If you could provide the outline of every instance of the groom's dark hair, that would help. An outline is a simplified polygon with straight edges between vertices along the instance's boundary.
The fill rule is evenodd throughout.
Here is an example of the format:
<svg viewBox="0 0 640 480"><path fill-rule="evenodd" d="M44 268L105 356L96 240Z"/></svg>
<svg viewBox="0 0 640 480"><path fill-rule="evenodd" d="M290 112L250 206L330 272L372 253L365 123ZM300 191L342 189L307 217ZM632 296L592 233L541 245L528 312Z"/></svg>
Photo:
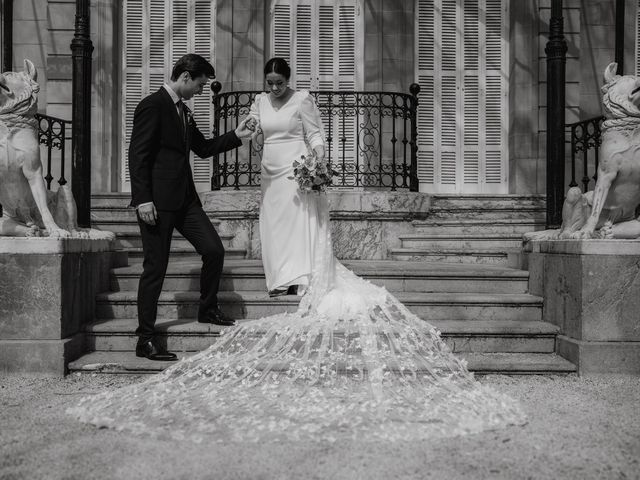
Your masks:
<svg viewBox="0 0 640 480"><path fill-rule="evenodd" d="M185 71L189 73L192 79L205 75L209 78L215 78L215 69L206 59L199 55L191 53L183 56L176 62L173 68L171 76L171 81L176 81L181 74Z"/></svg>

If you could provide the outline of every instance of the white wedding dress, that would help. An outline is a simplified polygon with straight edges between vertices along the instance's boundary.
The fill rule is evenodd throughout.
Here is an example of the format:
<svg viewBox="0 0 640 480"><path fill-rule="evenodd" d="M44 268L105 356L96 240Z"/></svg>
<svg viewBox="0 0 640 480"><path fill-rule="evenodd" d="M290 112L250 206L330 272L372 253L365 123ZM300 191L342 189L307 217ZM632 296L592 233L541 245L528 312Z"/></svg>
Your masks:
<svg viewBox="0 0 640 480"><path fill-rule="evenodd" d="M329 206L326 196L313 193L295 196L310 204L314 215L304 221L312 230L304 240L312 253L309 287L296 313L274 315L227 328L210 348L180 361L164 371L138 384L84 398L68 412L83 422L147 435L168 434L178 439L233 441L313 440L328 441L342 438L396 440L419 440L466 434L525 422L525 415L516 401L477 382L462 360L453 355L433 326L413 314L387 291L357 276L338 262L333 255L329 223Z"/></svg>
<svg viewBox="0 0 640 480"><path fill-rule="evenodd" d="M317 210L315 199L301 192L296 182L291 180L293 176L293 162L308 154L308 149L324 143L324 133L320 116L312 96L306 90L296 91L280 109L275 110L266 93L259 94L252 105L250 115L258 120L263 136L263 146L261 166L261 184L262 196L259 221L262 258L268 290L294 285L308 286L312 268L314 241L316 236Z"/></svg>

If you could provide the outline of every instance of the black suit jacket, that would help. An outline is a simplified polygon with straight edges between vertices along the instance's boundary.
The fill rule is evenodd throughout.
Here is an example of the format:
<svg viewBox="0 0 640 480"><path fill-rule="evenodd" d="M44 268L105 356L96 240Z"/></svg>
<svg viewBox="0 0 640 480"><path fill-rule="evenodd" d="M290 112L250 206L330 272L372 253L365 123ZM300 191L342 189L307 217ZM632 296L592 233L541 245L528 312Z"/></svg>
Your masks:
<svg viewBox="0 0 640 480"><path fill-rule="evenodd" d="M231 131L212 139L206 139L198 129L192 117L189 118L185 136L182 120L170 95L163 87L159 90L143 99L138 105L134 113L133 126L128 154L128 162L132 195L131 206L136 206L142 203L153 202L157 209L172 211L180 209L189 195L197 196L189 162L190 149L202 159L241 146L241 140Z"/></svg>

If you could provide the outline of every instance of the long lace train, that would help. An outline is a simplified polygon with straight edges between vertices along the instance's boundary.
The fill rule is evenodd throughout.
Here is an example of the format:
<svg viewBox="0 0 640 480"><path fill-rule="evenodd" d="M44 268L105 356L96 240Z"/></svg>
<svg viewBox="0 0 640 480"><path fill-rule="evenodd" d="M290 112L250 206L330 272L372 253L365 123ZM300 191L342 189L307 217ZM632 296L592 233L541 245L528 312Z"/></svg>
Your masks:
<svg viewBox="0 0 640 480"><path fill-rule="evenodd" d="M373 285L350 272L333 257L328 222L328 206L325 196L317 196L320 233L315 249L312 282L296 313L274 315L227 329L218 341L208 349L185 359L142 383L84 398L68 412L83 422L146 434L168 432L178 438L253 441L282 438L292 440L330 440L346 437L374 439L426 439L465 434L525 422L525 416L516 401L475 381L464 362L453 355L433 326L417 317L383 288Z"/></svg>

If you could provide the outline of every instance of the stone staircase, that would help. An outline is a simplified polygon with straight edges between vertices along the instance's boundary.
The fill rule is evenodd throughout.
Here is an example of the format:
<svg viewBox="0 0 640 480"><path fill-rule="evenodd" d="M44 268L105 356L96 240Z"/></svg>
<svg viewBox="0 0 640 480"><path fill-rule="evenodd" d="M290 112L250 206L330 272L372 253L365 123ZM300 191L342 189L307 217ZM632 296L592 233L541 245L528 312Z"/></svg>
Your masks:
<svg viewBox="0 0 640 480"><path fill-rule="evenodd" d="M392 259L411 261L428 261L504 265L518 267L520 263L522 233L542 228L545 221L544 204L540 196L503 195L497 196L480 195L476 196L434 196L428 219L412 221L415 233L400 235L401 247L390 249L389 254Z"/></svg>
<svg viewBox="0 0 640 480"><path fill-rule="evenodd" d="M384 286L418 316L437 327L453 351L466 359L470 369L478 373L533 374L565 374L575 372L574 366L554 353L558 327L542 321L542 298L528 293L529 272L514 267L519 251L521 232L539 228L543 210L537 197L482 197L434 197L432 213L427 220L413 221L414 232L401 235L402 248L389 250L389 260L344 260L346 266L373 283ZM93 212L95 225L118 232L119 247L134 259L128 264L114 268L111 275L111 291L97 295L96 320L86 327L87 354L69 365L71 371L122 373L159 371L168 365L135 357L136 290L141 268L139 261L139 239L135 236L133 214L117 205L123 198L112 197L95 200ZM172 248L179 254L172 258L158 305L158 328L162 342L181 356L204 349L217 340L221 330L215 326L196 323L200 262L178 236ZM294 296L268 298L261 260L242 258L247 254L227 255L219 298L222 308L239 322L285 311L295 311L299 298ZM226 236L225 241L229 245L233 236ZM119 215L126 221L118 222Z"/></svg>
<svg viewBox="0 0 640 480"><path fill-rule="evenodd" d="M117 234L117 248L127 253L129 263L142 262L142 245L135 210L127 206L130 199L130 194L100 194L92 196L91 218L93 227L103 230L108 230ZM192 258L197 256L193 246L177 232L174 232L171 248L172 259ZM222 241L225 246L226 258L245 258L247 251L243 248L234 248L231 244L234 235L219 233ZM215 227L219 226L220 220L210 217L211 221Z"/></svg>

